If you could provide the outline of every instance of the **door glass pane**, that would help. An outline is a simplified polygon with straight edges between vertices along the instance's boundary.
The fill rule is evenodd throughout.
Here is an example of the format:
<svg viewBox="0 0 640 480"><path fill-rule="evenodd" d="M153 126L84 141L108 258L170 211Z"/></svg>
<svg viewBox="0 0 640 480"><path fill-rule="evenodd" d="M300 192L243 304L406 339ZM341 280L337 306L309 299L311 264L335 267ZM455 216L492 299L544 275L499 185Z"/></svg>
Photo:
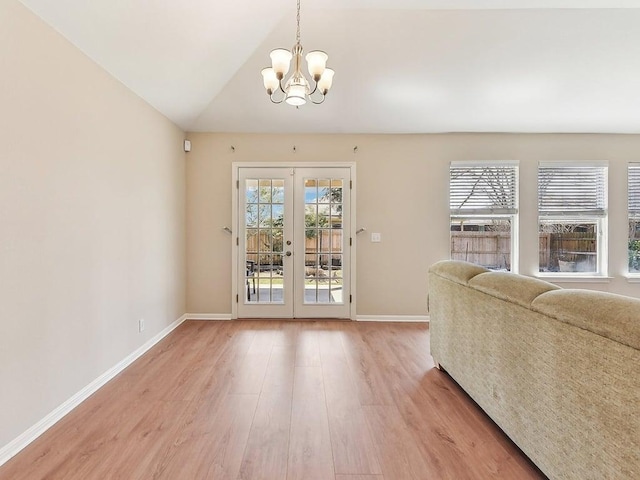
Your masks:
<svg viewBox="0 0 640 480"><path fill-rule="evenodd" d="M338 278L342 278L343 277L342 270L342 255L339 255L333 254L331 260L331 268L332 276L331 274L332 279Z"/></svg>
<svg viewBox="0 0 640 480"><path fill-rule="evenodd" d="M272 242L271 244L272 237L272 232L268 229L260 231L259 242L259 248L260 252L265 252L270 253L272 250Z"/></svg>
<svg viewBox="0 0 640 480"><path fill-rule="evenodd" d="M247 204L251 204L258 203L258 181L249 179L246 182L246 200Z"/></svg>
<svg viewBox="0 0 640 480"><path fill-rule="evenodd" d="M260 199L259 202L265 204L271 204L272 180L270 179L260 179L259 182L259 195Z"/></svg>
<svg viewBox="0 0 640 480"><path fill-rule="evenodd" d="M246 290L245 303L284 303L283 282L283 251L284 203L285 194L284 189L284 180L273 179L246 179L245 192L246 213L245 218L246 240L245 248L246 264L245 276Z"/></svg>
<svg viewBox="0 0 640 480"><path fill-rule="evenodd" d="M320 203L331 203L331 181L327 179L321 179L317 181L318 187L318 195Z"/></svg>
<svg viewBox="0 0 640 480"><path fill-rule="evenodd" d="M340 229L336 229L334 228L331 233L331 252L335 254L342 253L343 241L343 231ZM336 258L336 255L332 256Z"/></svg>
<svg viewBox="0 0 640 480"><path fill-rule="evenodd" d="M304 287L305 289L304 304L312 304L343 303L342 292L342 255L344 247L344 238L342 226L342 213L343 203L342 199L343 183L341 179L314 178L316 179L305 179L305 269Z"/></svg>
<svg viewBox="0 0 640 480"><path fill-rule="evenodd" d="M333 231L328 229L318 229L318 239L319 245L318 247L320 252L331 252L332 242L332 235ZM323 260L323 264L326 264L328 262L328 258L326 255Z"/></svg>
<svg viewBox="0 0 640 480"><path fill-rule="evenodd" d="M318 212L317 205L311 205L307 204L305 207L305 228L310 229L317 228L318 224ZM309 231L308 234L309 236Z"/></svg>
<svg viewBox="0 0 640 480"><path fill-rule="evenodd" d="M318 242L317 241L316 230L311 229L307 229L305 232L305 253L317 253L317 246Z"/></svg>
<svg viewBox="0 0 640 480"><path fill-rule="evenodd" d="M283 234L283 230L279 228L273 228L272 231L272 251L275 253L281 253L284 251Z"/></svg>
<svg viewBox="0 0 640 480"><path fill-rule="evenodd" d="M272 184L272 204L284 204L284 180L273 179Z"/></svg>
<svg viewBox="0 0 640 480"><path fill-rule="evenodd" d="M253 227L258 227L258 204L251 204L247 203L246 212L246 228Z"/></svg>
<svg viewBox="0 0 640 480"><path fill-rule="evenodd" d="M259 226L264 228L268 228L272 223L271 208L270 204L262 204L262 203L258 205L258 214Z"/></svg>
<svg viewBox="0 0 640 480"><path fill-rule="evenodd" d="M246 229L246 253L256 253L258 250L258 229ZM251 259L255 262L255 257ZM249 260L249 257L246 258Z"/></svg>

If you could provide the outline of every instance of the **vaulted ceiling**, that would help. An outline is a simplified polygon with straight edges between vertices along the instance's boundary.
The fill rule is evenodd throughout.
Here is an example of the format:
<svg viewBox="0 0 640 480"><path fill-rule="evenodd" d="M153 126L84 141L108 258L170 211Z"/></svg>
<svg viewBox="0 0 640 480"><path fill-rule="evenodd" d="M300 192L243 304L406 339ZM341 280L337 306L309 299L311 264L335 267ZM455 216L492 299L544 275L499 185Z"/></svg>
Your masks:
<svg viewBox="0 0 640 480"><path fill-rule="evenodd" d="M264 91L260 70L269 64L269 52L276 47L291 48L295 40L295 0L90 0L20 0L106 70L186 131L291 133L567 132L640 133L640 0L301 0L301 42L306 51L321 49L329 54L328 65L336 71L333 87L324 104L296 107L272 104Z"/></svg>

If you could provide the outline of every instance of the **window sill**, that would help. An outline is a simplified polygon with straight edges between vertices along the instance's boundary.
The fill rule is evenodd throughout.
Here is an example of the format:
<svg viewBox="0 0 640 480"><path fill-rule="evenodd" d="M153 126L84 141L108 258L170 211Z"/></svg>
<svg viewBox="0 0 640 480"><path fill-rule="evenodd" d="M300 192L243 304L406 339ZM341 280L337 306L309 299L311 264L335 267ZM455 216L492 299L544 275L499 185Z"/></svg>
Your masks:
<svg viewBox="0 0 640 480"><path fill-rule="evenodd" d="M636 274L630 274L626 276L626 278L628 283L640 283L640 275Z"/></svg>
<svg viewBox="0 0 640 480"><path fill-rule="evenodd" d="M610 283L613 277L606 276L590 275L578 275L574 276L568 275L544 274L536 274L535 277L552 283ZM637 277L637 280L640 284L640 277Z"/></svg>

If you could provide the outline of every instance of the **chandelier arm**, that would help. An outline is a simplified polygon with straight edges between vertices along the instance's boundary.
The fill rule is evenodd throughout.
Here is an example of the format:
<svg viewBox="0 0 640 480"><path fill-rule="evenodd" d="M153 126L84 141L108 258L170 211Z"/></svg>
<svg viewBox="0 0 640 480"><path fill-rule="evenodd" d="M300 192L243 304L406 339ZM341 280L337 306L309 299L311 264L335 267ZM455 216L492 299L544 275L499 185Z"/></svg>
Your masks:
<svg viewBox="0 0 640 480"><path fill-rule="evenodd" d="M325 101L326 97L326 95L322 95L321 100L316 102L311 96L308 97L311 102L312 103L317 105L321 104Z"/></svg>
<svg viewBox="0 0 640 480"><path fill-rule="evenodd" d="M271 102L275 104L280 104L284 101L285 97L284 97L278 101L274 100L273 95L273 94L269 96Z"/></svg>
<svg viewBox="0 0 640 480"><path fill-rule="evenodd" d="M282 104L286 97L286 93L282 85L282 80L280 80L279 83L279 88L274 92L269 95L269 97L272 103L277 104ZM278 90L283 94L281 99L279 100L274 100L275 94Z"/></svg>
<svg viewBox="0 0 640 480"><path fill-rule="evenodd" d="M314 86L313 90L308 93L308 97L312 104L316 104L317 105L321 104L325 101L326 95L327 94L323 94L321 90L319 90L318 86L318 82L314 82ZM319 102L314 100L314 95L317 91L320 96Z"/></svg>
<svg viewBox="0 0 640 480"><path fill-rule="evenodd" d="M280 79L279 82L279 89L282 93L286 95L286 92L283 87L283 79Z"/></svg>

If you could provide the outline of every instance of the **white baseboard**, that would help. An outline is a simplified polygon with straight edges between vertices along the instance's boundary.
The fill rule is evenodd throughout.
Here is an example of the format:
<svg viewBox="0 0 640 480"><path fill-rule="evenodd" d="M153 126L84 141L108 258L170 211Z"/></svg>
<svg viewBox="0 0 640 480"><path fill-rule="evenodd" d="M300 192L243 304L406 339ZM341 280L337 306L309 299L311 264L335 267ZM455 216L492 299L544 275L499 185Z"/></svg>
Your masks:
<svg viewBox="0 0 640 480"><path fill-rule="evenodd" d="M221 321L232 320L232 316L229 312L229 314L190 314L188 313L184 316L186 320L204 320Z"/></svg>
<svg viewBox="0 0 640 480"><path fill-rule="evenodd" d="M359 315L356 317L356 321L383 322L399 322L422 323L429 323L429 315Z"/></svg>
<svg viewBox="0 0 640 480"><path fill-rule="evenodd" d="M356 321L385 322L405 322L422 323L429 322L429 315L360 315L356 317ZM222 321L232 320L231 314L207 314L203 313L191 314L188 313L183 317L187 320L199 320Z"/></svg>
<svg viewBox="0 0 640 480"><path fill-rule="evenodd" d="M0 466L2 465L26 447L67 414L146 352L187 319L188 315L183 315L124 359L97 378L58 407L22 434L0 449Z"/></svg>

